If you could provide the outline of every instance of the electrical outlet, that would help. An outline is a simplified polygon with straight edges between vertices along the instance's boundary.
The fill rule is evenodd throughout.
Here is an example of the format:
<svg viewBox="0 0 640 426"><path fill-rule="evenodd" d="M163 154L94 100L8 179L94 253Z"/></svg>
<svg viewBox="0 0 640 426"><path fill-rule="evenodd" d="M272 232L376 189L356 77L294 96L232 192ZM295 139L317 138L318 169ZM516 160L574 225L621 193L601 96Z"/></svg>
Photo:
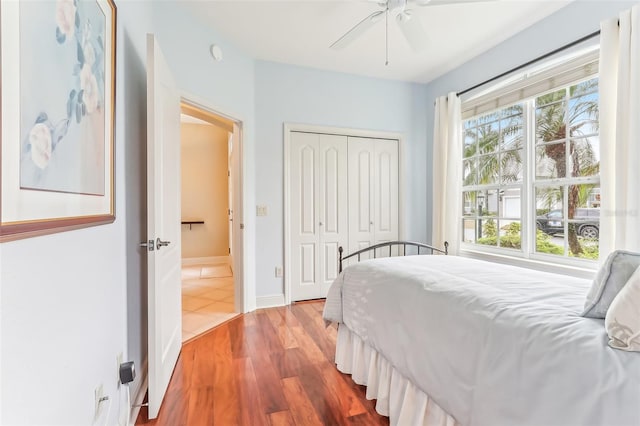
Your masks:
<svg viewBox="0 0 640 426"><path fill-rule="evenodd" d="M267 206L265 205L257 205L256 208L256 215L259 216L267 216Z"/></svg>
<svg viewBox="0 0 640 426"><path fill-rule="evenodd" d="M100 415L101 406L102 402L104 402L103 398L104 396L104 391L103 384L100 384L95 388L94 393L94 398L95 396L94 403L94 419L98 419Z"/></svg>
<svg viewBox="0 0 640 426"><path fill-rule="evenodd" d="M275 277L282 277L283 275L283 271L282 267L277 266L275 269Z"/></svg>

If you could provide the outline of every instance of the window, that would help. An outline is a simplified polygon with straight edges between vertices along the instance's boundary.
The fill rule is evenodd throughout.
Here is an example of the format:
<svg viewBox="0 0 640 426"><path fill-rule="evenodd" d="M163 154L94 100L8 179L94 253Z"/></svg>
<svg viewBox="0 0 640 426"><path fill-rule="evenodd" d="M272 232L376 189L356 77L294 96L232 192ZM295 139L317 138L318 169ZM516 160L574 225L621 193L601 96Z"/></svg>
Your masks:
<svg viewBox="0 0 640 426"><path fill-rule="evenodd" d="M598 89L598 79L591 73L588 79L584 77L571 83L552 88L496 109L469 117L470 108L466 108L468 118L463 121L463 194L462 241L464 247L516 256L568 262L572 259L598 259L600 190L599 184ZM493 105L501 105L500 99L494 98ZM477 102L472 112L478 112Z"/></svg>

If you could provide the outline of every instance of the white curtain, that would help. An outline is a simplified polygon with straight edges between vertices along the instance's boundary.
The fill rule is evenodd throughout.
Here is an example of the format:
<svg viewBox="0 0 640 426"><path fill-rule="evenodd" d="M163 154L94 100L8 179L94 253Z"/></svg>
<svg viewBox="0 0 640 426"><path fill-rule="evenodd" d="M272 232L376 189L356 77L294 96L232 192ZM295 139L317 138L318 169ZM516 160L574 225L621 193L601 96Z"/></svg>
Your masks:
<svg viewBox="0 0 640 426"><path fill-rule="evenodd" d="M433 203L432 226L432 244L440 249L446 240L449 244L449 254L458 254L460 242L461 218L462 159L461 118L461 103L459 97L454 93L450 93L447 97L443 96L436 99L435 110L433 150Z"/></svg>
<svg viewBox="0 0 640 426"><path fill-rule="evenodd" d="M600 232L600 261L603 262L611 251L618 249L640 251L640 42L640 6L635 6L630 10L622 12L618 19L605 20L601 25L600 73L599 77L600 103L601 205Z"/></svg>

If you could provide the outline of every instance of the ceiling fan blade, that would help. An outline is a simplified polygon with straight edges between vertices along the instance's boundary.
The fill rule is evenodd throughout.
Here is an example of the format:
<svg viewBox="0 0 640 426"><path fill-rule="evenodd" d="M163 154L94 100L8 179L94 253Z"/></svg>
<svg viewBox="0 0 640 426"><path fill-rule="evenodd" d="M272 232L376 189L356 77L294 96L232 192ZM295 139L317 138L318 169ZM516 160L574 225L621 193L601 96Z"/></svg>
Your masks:
<svg viewBox="0 0 640 426"><path fill-rule="evenodd" d="M412 14L410 10L405 10L397 15L396 19L400 29L407 40L412 49L417 52L421 52L426 48L427 42L427 36L423 26L418 17Z"/></svg>
<svg viewBox="0 0 640 426"><path fill-rule="evenodd" d="M332 49L338 50L345 47L354 41L370 28L377 22L382 19L385 11L376 11L365 18L353 27L329 47Z"/></svg>
<svg viewBox="0 0 640 426"><path fill-rule="evenodd" d="M500 0L410 0L412 4L419 6L439 6L456 4L460 4L467 3L465 4L476 3L487 3L499 1Z"/></svg>

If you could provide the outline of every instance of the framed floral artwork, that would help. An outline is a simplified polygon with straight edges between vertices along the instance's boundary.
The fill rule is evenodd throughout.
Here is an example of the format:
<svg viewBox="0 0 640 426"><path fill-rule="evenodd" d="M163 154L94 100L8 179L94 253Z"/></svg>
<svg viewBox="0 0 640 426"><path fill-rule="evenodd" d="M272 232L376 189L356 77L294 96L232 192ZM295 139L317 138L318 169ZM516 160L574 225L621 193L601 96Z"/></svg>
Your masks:
<svg viewBox="0 0 640 426"><path fill-rule="evenodd" d="M116 8L113 0L47 0L0 2L1 31L0 48L2 71L0 122L2 127L0 143L0 241L7 241L113 222L115 218L114 169Z"/></svg>

